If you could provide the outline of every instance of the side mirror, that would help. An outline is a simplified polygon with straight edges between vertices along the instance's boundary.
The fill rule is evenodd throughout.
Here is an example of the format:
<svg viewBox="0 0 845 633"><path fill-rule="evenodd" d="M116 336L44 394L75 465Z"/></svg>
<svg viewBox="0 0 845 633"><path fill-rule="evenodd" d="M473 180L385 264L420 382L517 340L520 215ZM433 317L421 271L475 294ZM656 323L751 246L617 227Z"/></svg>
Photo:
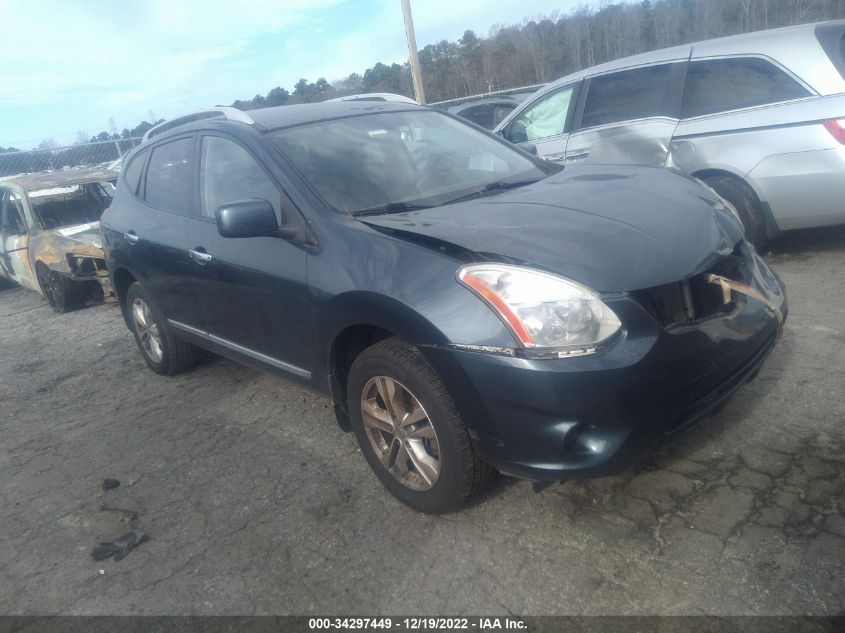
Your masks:
<svg viewBox="0 0 845 633"><path fill-rule="evenodd" d="M518 146L527 153L535 157L538 157L538 150L535 144L528 143L524 143Z"/></svg>
<svg viewBox="0 0 845 633"><path fill-rule="evenodd" d="M221 236L229 238L242 238L272 235L279 230L277 218L271 203L264 199L250 198L229 202L219 207L215 212L218 231Z"/></svg>

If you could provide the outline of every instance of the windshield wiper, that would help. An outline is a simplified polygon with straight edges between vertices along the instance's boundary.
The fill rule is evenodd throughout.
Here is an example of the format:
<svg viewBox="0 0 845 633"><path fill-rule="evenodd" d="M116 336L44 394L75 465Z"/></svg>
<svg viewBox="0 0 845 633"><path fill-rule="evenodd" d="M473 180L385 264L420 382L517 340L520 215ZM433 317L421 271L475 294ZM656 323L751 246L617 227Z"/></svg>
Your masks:
<svg viewBox="0 0 845 633"><path fill-rule="evenodd" d="M397 213L431 208L431 205L424 205L405 202L391 202L386 204L376 206L353 212L352 215L356 217L361 216L377 215L393 213Z"/></svg>
<svg viewBox="0 0 845 633"><path fill-rule="evenodd" d="M450 200L443 204L450 204L466 200L492 193L517 188L538 182L541 178L532 178L530 179L511 181L496 181L485 185L469 193Z"/></svg>

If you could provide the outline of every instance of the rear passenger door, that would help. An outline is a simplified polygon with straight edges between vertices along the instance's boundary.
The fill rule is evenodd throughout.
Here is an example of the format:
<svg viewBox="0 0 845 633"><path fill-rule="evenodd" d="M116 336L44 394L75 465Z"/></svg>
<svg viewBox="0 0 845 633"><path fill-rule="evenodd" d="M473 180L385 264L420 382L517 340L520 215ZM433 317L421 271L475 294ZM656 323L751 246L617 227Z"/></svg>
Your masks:
<svg viewBox="0 0 845 633"><path fill-rule="evenodd" d="M205 313L209 336L214 343L300 378L310 378L310 299L306 285L306 245L278 236L239 238L223 238L218 231L215 216L217 208L232 201L248 198L265 199L273 205L280 226L302 225L304 220L277 182L245 145L226 135L207 133L200 140L199 155L198 205L188 231L188 251L192 258L193 279L199 301Z"/></svg>
<svg viewBox="0 0 845 633"><path fill-rule="evenodd" d="M127 167L127 179L143 174L134 196L127 201L128 211L112 221L119 220L121 233L113 238L122 242L120 248L133 272L147 288L166 317L196 328L204 327L203 316L190 285L191 262L186 251L187 225L194 205L195 149L195 135L186 135L152 146L147 163L142 164L148 152L140 153Z"/></svg>
<svg viewBox="0 0 845 633"><path fill-rule="evenodd" d="M586 79L575 115L575 131L571 134L566 151L566 163L637 164L651 166L662 166L666 163L670 141L678 123L686 62L658 64L612 72Z"/></svg>
<svg viewBox="0 0 845 633"><path fill-rule="evenodd" d="M519 113L515 117L501 132L503 138L523 147L530 145L536 147L538 157L554 162L563 162L565 157L574 108L578 96L579 80L539 96Z"/></svg>
<svg viewBox="0 0 845 633"><path fill-rule="evenodd" d="M825 117L807 106L806 100L814 94L794 77L768 59L750 56L695 58L690 61L686 78L681 117L671 146L672 164L691 172L707 167L732 168L736 173L745 174L767 156L804 150L825 149L830 145L813 146L814 135L806 123ZM822 135L823 140L829 140L828 135Z"/></svg>

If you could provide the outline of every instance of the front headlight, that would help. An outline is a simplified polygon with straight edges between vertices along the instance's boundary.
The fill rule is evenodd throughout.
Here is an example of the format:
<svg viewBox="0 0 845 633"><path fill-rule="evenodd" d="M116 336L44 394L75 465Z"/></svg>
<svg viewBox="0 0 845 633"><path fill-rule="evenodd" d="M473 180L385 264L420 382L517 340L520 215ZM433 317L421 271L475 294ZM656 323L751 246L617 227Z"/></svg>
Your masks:
<svg viewBox="0 0 845 633"><path fill-rule="evenodd" d="M554 275L516 266L491 263L465 265L458 272L458 279L483 299L506 323L525 349L526 355L537 357L559 357L594 353L599 345L620 330L621 324L614 312L604 304L595 292L575 282Z"/></svg>

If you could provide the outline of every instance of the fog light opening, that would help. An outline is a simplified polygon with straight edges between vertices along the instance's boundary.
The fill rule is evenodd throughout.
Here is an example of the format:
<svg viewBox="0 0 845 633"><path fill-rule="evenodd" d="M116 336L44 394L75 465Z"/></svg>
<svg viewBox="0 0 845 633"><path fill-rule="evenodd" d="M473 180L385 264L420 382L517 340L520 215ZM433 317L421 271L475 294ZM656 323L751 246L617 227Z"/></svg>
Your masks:
<svg viewBox="0 0 845 633"><path fill-rule="evenodd" d="M566 434L564 438L564 450L570 451L574 448L579 438L586 426L584 423L580 423L573 426Z"/></svg>

